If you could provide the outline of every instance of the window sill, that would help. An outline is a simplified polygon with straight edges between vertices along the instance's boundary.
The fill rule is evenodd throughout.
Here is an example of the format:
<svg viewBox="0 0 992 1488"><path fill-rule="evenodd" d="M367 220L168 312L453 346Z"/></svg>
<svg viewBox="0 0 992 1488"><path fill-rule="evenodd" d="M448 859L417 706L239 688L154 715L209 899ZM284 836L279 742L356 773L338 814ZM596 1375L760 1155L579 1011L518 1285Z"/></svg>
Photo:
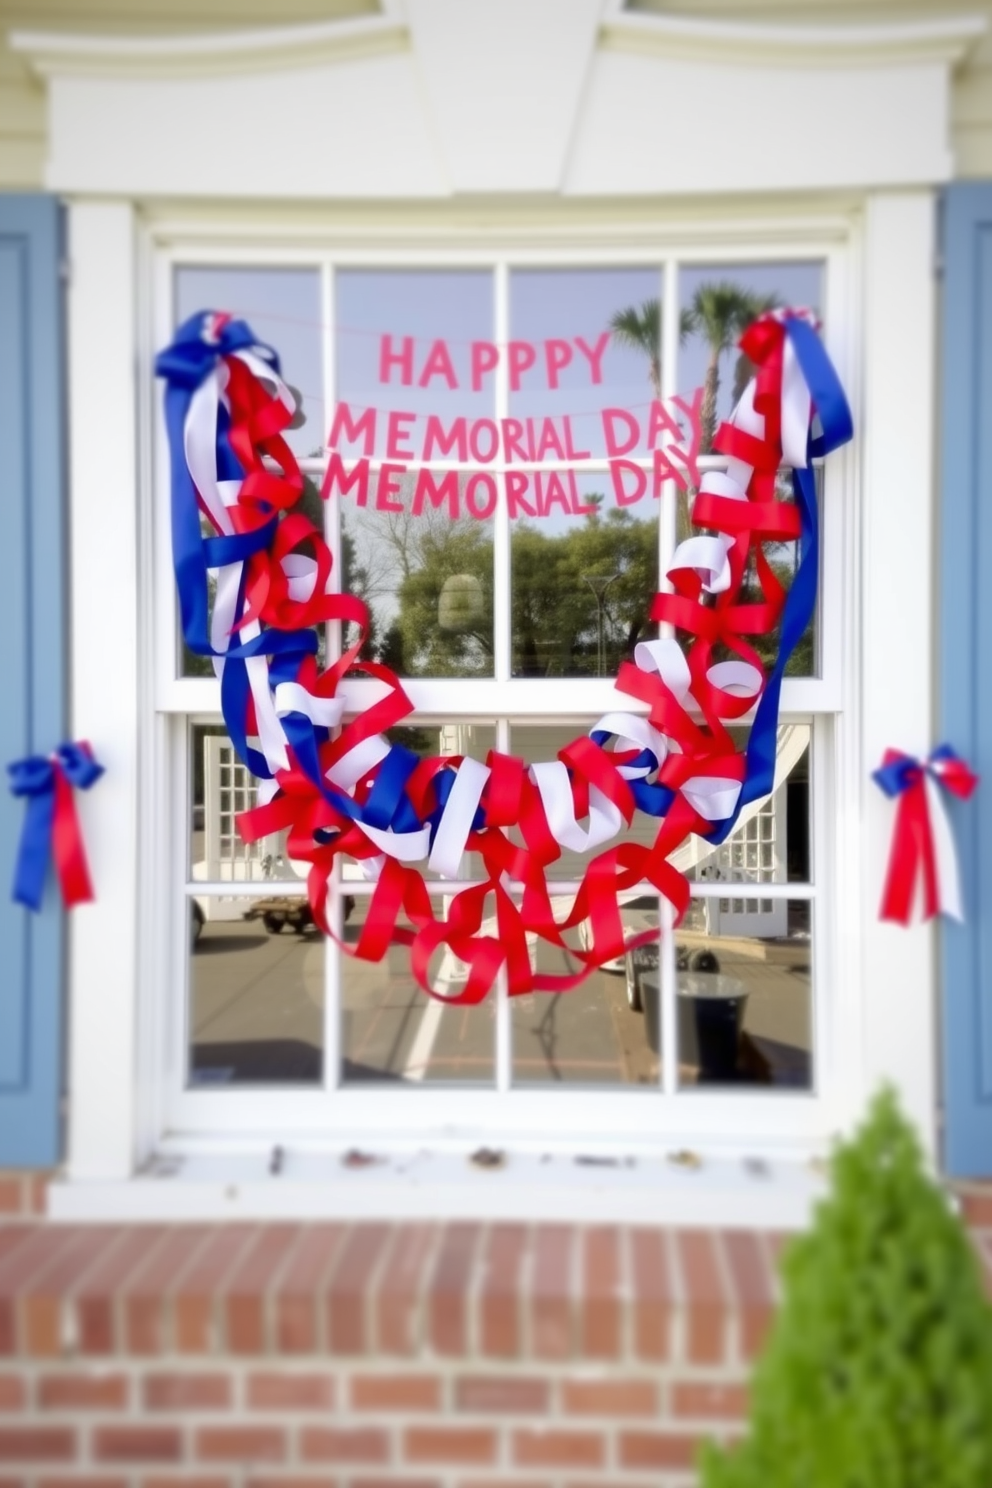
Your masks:
<svg viewBox="0 0 992 1488"><path fill-rule="evenodd" d="M521 1152L463 1154L425 1151L381 1156L368 1154L219 1154L154 1158L143 1173L123 1182L58 1178L48 1188L48 1214L57 1221L151 1221L315 1219L375 1220L436 1219L592 1222L735 1226L797 1230L808 1224L814 1204L826 1193L825 1176L813 1165L789 1159L747 1164L736 1158L696 1159L689 1155L616 1158L547 1156Z"/></svg>

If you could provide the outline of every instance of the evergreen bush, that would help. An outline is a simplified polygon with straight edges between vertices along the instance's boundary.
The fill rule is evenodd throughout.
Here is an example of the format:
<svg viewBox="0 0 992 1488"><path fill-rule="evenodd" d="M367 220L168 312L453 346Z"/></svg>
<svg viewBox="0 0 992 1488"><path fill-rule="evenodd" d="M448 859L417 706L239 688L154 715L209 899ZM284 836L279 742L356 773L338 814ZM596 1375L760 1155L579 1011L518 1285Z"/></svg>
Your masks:
<svg viewBox="0 0 992 1488"><path fill-rule="evenodd" d="M875 1099L861 1131L834 1151L831 1194L820 1206L810 1231L792 1241L783 1258L784 1301L754 1375L749 1433L742 1443L726 1452L708 1444L701 1459L701 1488L989 1488L992 1483L992 1312L984 1296L979 1264L965 1230L925 1171L918 1144L891 1091Z"/></svg>

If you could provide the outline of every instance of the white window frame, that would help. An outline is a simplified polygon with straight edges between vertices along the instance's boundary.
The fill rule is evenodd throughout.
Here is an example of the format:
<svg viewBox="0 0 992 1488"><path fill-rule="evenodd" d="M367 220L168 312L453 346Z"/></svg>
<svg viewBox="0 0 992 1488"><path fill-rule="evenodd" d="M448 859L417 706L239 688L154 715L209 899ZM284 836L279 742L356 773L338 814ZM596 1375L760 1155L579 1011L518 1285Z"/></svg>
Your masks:
<svg viewBox="0 0 992 1488"><path fill-rule="evenodd" d="M924 185L843 195L720 202L652 208L508 208L503 227L477 228L466 214L447 206L319 215L274 203L224 212L85 197L69 204L69 351L71 732L92 742L108 773L79 803L97 898L69 918L67 1149L64 1180L49 1188L52 1213L68 1217L231 1213L240 1154L265 1153L266 1134L255 1128L200 1139L169 1130L162 1073L167 1031L156 987L163 918L154 872L175 831L162 794L168 728L153 687L153 448L160 403L151 361L161 342L152 309L155 255L179 244L226 260L259 241L305 258L309 244L375 247L435 244L537 246L557 257L582 245L606 262L626 242L639 258L696 243L701 256L717 262L749 238L756 256L837 250L845 260L843 305L831 304L826 340L855 412L856 442L831 458L831 488L845 492L842 528L827 534L842 585L840 723L819 753L820 780L831 779L839 812L824 847L836 916L828 936L834 1033L820 1047L826 1094L818 1109L789 1100L789 1133L769 1124L760 1097L737 1101L732 1136L718 1102L694 1102L695 1126L678 1145L719 1153L721 1145L802 1157L823 1152L833 1133L851 1128L880 1079L893 1082L929 1153L937 1133L934 926L882 926L876 914L891 829L891 812L867 778L888 744L923 753L932 745L934 348L934 191ZM742 1220L740 1181L722 1198L716 1159L667 1193L662 1160L639 1207L610 1193L614 1217ZM486 1207L473 1209L463 1158L447 1174L450 1212L496 1213L494 1195L501 1186L504 1213L575 1215L578 1209L556 1198L543 1167L528 1190L486 1182ZM139 1176L158 1152L169 1146L208 1151L218 1189L208 1202L203 1183L159 1185L154 1201ZM319 1201L262 1185L255 1213L313 1213ZM793 1221L765 1182L754 1217L760 1223ZM416 1212L392 1173L376 1214ZM323 1172L319 1199L357 1213L339 1182L329 1189ZM647 1136L665 1151L675 1144L661 1125ZM805 713L798 680L783 701ZM431 1204L441 1213L442 1188L434 1185ZM609 1098L620 1117L625 1092ZM301 1128L293 1142L301 1151L309 1135ZM584 1186L600 1176L574 1170ZM528 1134L502 1128L507 1142ZM594 1186L591 1213L603 1212Z"/></svg>
<svg viewBox="0 0 992 1488"><path fill-rule="evenodd" d="M167 909L149 927L147 967L153 991L154 1063L166 1073L153 1081L159 1151L217 1150L285 1140L333 1148L352 1141L355 1133L392 1144L509 1140L586 1149L603 1144L637 1150L696 1145L725 1151L799 1153L821 1140L834 1122L836 1067L845 1014L838 949L841 920L835 894L836 866L827 832L813 829L816 918L813 940L813 1089L809 1092L675 1091L674 976L664 976L662 1090L611 1088L510 1088L505 1072L510 1026L505 984L497 989L497 1056L504 1070L493 1089L277 1088L187 1088L185 1013L175 989L185 983L189 925L174 896L184 841L186 720L217 722L219 689L214 679L175 677L176 600L170 560L167 448L156 413L153 531L154 615L145 617L154 632L156 731L171 788L172 809L159 813L157 839L172 842L171 857L161 854L152 897ZM844 350L856 345L852 314L856 248L848 231L811 232L775 215L749 232L735 234L732 222L702 225L694 242L685 230L630 244L619 234L592 247L579 247L564 234L556 245L436 250L407 242L389 246L209 243L199 232L194 241L153 249L152 343L167 345L174 322L170 292L173 272L178 264L316 268L323 275L325 307L333 316L330 267L484 268L496 271L496 340L508 341L506 285L511 267L637 267L656 261L663 272L663 393L674 393L678 347L677 264L822 261L827 340L845 381ZM782 713L813 720L813 785L809 806L814 824L831 820L844 788L839 782L839 737L852 718L844 708L844 648L851 629L843 573L857 471L847 450L832 456L825 500L819 617L820 677L785 680ZM563 713L547 714L547 684L506 676L497 679L411 680L404 684L418 711L416 721L502 717L541 724L590 719L612 709L643 711L605 679L554 679ZM324 1049L326 1070L338 1064L334 972L329 970ZM333 325L325 328L325 408L334 408ZM360 707L375 683L347 682L348 698ZM773 894L794 899L813 896L803 885L780 885ZM141 396L160 404L161 394L145 376Z"/></svg>

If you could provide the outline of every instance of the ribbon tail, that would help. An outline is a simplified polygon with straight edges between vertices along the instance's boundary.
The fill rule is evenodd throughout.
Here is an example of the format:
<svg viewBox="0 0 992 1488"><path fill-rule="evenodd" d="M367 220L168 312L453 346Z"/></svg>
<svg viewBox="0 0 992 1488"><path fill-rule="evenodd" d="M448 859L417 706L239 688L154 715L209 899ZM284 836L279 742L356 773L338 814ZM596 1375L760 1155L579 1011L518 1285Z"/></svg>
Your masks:
<svg viewBox="0 0 992 1488"><path fill-rule="evenodd" d="M64 904L68 908L80 903L92 901L94 897L86 855L71 786L60 767L54 769L54 815L52 827L52 852L61 887Z"/></svg>
<svg viewBox="0 0 992 1488"><path fill-rule="evenodd" d="M46 790L40 794L28 798L15 872L12 894L13 900L36 912L41 910L47 867L51 848L54 807L54 793Z"/></svg>
<svg viewBox="0 0 992 1488"><path fill-rule="evenodd" d="M963 924L964 916L959 867L953 836L940 790L936 783L927 775L924 782L927 795L936 869L938 907L941 912Z"/></svg>
<svg viewBox="0 0 992 1488"><path fill-rule="evenodd" d="M881 919L910 925L918 877L922 878L924 894L924 917L930 917L936 911L936 875L933 862L933 845L926 816L927 800L921 785L919 781L906 790L899 799L880 914Z"/></svg>

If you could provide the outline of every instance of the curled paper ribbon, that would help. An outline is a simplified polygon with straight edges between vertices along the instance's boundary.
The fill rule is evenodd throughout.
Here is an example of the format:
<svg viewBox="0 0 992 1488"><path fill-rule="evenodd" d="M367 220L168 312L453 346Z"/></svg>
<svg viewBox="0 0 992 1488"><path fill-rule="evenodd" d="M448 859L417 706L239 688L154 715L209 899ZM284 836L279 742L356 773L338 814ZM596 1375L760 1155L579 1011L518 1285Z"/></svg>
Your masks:
<svg viewBox="0 0 992 1488"><path fill-rule="evenodd" d="M817 574L817 502L810 462L852 436L848 404L808 312L764 315L740 341L757 370L734 414L718 431L714 447L728 458L726 472L706 474L693 505L693 521L705 530L679 545L669 574L674 592L655 595L650 617L683 631L687 647L673 637L641 642L615 685L647 707L644 713L610 713L550 761L530 766L493 750L484 763L455 756L420 758L384 734L413 710L400 681L388 667L362 657L369 616L361 599L334 591L330 553L321 533L295 508L303 479L282 434L295 407L274 351L257 343L247 324L215 311L191 317L156 364L167 385L165 408L171 453L173 552L184 638L191 650L214 660L225 721L239 757L260 779L259 804L238 819L246 843L285 829L289 857L309 863L308 893L315 921L330 936L327 901L335 857L348 855L376 885L356 945L338 943L345 953L379 961L393 942L409 944L413 974L427 992L447 1002L478 1003L505 966L510 993L573 988L594 968L658 934L652 930L625 942L618 896L647 882L684 913L690 889L668 858L691 831L720 843L746 804L772 789L779 696L786 663L814 611ZM556 922L547 871L564 850L593 852L567 919ZM456 878L464 852L479 854L485 878L452 890L446 919L436 918L420 865L441 880ZM385 695L361 715L347 717L338 684L351 668L385 684ZM325 670L318 671L316 626L332 618L358 626L357 640ZM467 966L464 988L456 995L431 986L428 962L441 945ZM531 947L535 936L569 951L580 969L565 976L534 972ZM764 552L765 544L794 540L801 546L796 576L787 593ZM659 821L652 844L610 843L639 810ZM780 626L780 648L767 677L752 638ZM757 708L746 753L737 751L727 726ZM774 482L784 457L792 467L794 502L778 500ZM587 921L587 949L567 947L566 932ZM757 593L744 594L753 559ZM823 433L810 437L814 414ZM216 583L212 611L207 576Z"/></svg>
<svg viewBox="0 0 992 1488"><path fill-rule="evenodd" d="M922 893L922 918L927 921L939 912L963 922L960 878L953 837L942 798L942 788L962 799L969 799L978 783L978 778L947 744L940 745L922 762L890 748L872 777L886 795L898 802L880 913L882 919L909 925L917 895Z"/></svg>
<svg viewBox="0 0 992 1488"><path fill-rule="evenodd" d="M52 858L66 908L94 898L83 840L76 811L73 789L89 789L104 772L95 759L89 743L63 743L50 757L32 756L8 765L9 785L13 795L25 798L27 805L15 868L12 899L37 912L41 907L48 862Z"/></svg>

